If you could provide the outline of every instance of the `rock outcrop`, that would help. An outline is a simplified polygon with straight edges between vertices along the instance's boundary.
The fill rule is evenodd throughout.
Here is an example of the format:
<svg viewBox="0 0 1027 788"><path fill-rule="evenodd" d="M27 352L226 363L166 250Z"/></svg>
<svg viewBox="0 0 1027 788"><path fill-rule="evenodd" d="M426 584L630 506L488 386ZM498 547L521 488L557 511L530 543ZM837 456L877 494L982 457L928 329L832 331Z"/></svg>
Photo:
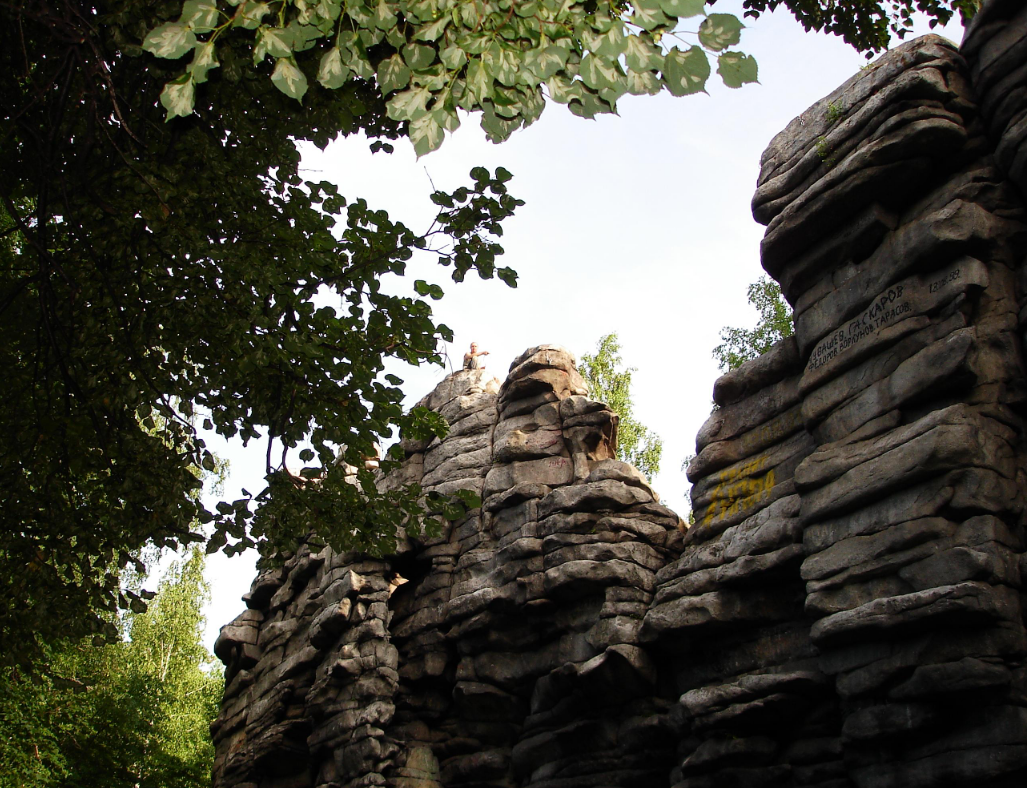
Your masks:
<svg viewBox="0 0 1027 788"><path fill-rule="evenodd" d="M388 559L305 549L256 579L247 600L249 610L223 630L214 650L227 664L225 703L213 729L217 747L216 784L239 786L393 786L403 788L467 785L592 785L616 773L620 785L640 785L659 778L670 769L666 717L672 704L655 694L656 666L639 644L643 619L652 600L656 571L677 555L683 542L677 515L658 503L646 480L633 468L613 458L617 416L604 405L590 401L571 357L559 348L542 345L516 359L503 386L477 369L452 374L420 404L442 413L452 426L445 440L405 444L405 467L383 484L419 483L427 490L470 489L481 495L483 506L436 538L413 544Z"/></svg>
<svg viewBox="0 0 1027 788"><path fill-rule="evenodd" d="M699 433L691 478L694 524L684 529L634 469L614 459L617 418L605 405L590 401L571 358L557 347L532 348L515 361L503 385L477 370L451 375L421 403L442 413L453 427L444 442L404 444L406 464L382 483L479 491L483 505L437 538L408 545L387 559L304 549L255 579L244 614L223 629L215 650L227 665L225 701L213 729L217 751L215 784L227 788L457 788L515 786L538 788L770 788L1020 788L1027 783L1027 629L1025 625L1025 337L1027 322L1027 6L1018 0L989 0L959 50L937 37L918 38L886 55L794 121L765 152L752 212L767 228L761 259L795 309L796 335L716 382L716 409Z"/></svg>
<svg viewBox="0 0 1027 788"><path fill-rule="evenodd" d="M1024 204L1027 98L1027 5L991 2L968 34L962 54L938 37L925 37L894 50L795 120L765 151L752 212L767 227L761 259L795 309L795 336L716 382L717 409L700 432L690 472L696 520L681 558L662 569L643 633L655 649L671 649L692 666L678 673L689 753L670 785L1013 786L1027 783L1027 639L1024 624L1024 321L1027 227Z"/></svg>

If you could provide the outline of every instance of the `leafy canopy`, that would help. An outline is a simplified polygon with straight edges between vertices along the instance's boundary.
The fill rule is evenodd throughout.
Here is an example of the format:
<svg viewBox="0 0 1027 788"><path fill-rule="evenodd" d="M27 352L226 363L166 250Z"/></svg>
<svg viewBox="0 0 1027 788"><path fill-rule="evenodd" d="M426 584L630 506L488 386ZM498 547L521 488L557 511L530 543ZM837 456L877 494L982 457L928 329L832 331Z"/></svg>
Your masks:
<svg viewBox="0 0 1027 788"><path fill-rule="evenodd" d="M866 52L868 57L888 47L892 34L902 39L912 31L912 16L916 10L928 16L931 28L948 23L957 11L965 23L972 18L980 6L982 0L846 0L842 3L838 0L743 0L744 15L756 19L763 13L784 5L807 30L825 31L840 36L859 51ZM711 0L712 6L718 0Z"/></svg>
<svg viewBox="0 0 1027 788"><path fill-rule="evenodd" d="M13 668L0 669L0 788L57 788L70 785L86 788L204 788L209 785L214 753L208 729L217 712L224 684L220 669L202 644L203 621L202 608L210 591L203 578L204 555L196 548L167 571L148 613L129 613L116 621L121 640L98 648L84 641L62 641L46 645L46 669L31 679Z"/></svg>
<svg viewBox="0 0 1027 788"><path fill-rule="evenodd" d="M166 82L160 98L169 119L190 114L202 99L198 89L218 67L225 42L245 42L259 71L287 96L303 100L313 80L334 91L359 80L375 79L389 118L404 124L418 155L436 149L460 124L459 110L481 113L481 124L492 142L502 141L518 128L532 124L544 110L546 96L585 118L616 111L616 101L625 94L652 95L665 89L676 97L702 92L711 73L710 55L715 56L722 82L735 89L758 78L756 60L734 49L744 26L733 14L705 14L705 0L236 0L186 0L177 18L151 30L142 42L145 50L168 60L190 58L174 79ZM697 18L693 44L682 49L672 40L680 19Z"/></svg>
<svg viewBox="0 0 1027 788"><path fill-rule="evenodd" d="M620 355L621 348L616 332L604 336L599 340L595 354L582 354L579 369L587 384L592 398L608 405L619 417L617 433L617 457L624 462L630 463L650 479L658 473L662 454L662 439L650 429L635 419L630 389L632 373L637 369L623 367Z"/></svg>
<svg viewBox="0 0 1027 788"><path fill-rule="evenodd" d="M781 294L780 286L766 275L748 286L748 302L757 309L760 318L753 329L726 327L721 331L722 344L713 349L713 355L722 371L726 372L737 368L747 361L755 358L770 349L772 345L794 333L792 311Z"/></svg>
<svg viewBox="0 0 1027 788"><path fill-rule="evenodd" d="M509 172L474 169L466 185L431 195L438 209L433 225L414 231L358 198L346 199L335 184L308 180L300 175L297 141L326 145L337 136L362 131L382 147L403 133L370 83L355 80L335 91L309 91L302 108L254 71L246 42L227 40L219 48L220 70L205 85L203 110L168 124L157 98L177 66L143 53L139 41L181 7L173 2L55 0L50 3L0 4L0 25L19 34L0 47L0 353L5 389L0 405L0 644L0 662L24 663L60 637L91 634L117 639L112 616L119 607L145 607L143 593L121 587L120 576L147 543L161 548L205 541L208 550L287 549L312 530L338 546L388 551L398 528L420 529L425 502L418 487L379 493L361 459L396 428L415 437L445 433L445 422L427 411L402 412L400 378L384 375L385 359L441 363L435 344L452 333L432 319L431 301L443 295L440 285L417 279L408 294L381 286L383 277L404 274L415 252L433 257L460 280L470 272L516 284L515 272L497 264L503 223L521 203L508 192ZM266 460L267 486L206 508L196 471L217 465L201 434L202 428L254 443ZM431 511L454 516L461 506L429 498ZM340 450L357 476L336 460Z"/></svg>

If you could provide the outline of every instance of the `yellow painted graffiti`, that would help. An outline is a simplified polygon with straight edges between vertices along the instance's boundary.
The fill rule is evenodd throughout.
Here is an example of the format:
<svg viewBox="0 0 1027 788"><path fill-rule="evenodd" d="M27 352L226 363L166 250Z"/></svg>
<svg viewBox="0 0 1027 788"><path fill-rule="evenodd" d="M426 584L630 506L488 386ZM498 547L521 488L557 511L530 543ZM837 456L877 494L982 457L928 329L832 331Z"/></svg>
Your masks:
<svg viewBox="0 0 1027 788"><path fill-rule="evenodd" d="M756 506L766 500L775 484L774 468L761 476L738 478L743 473L740 467L733 475L734 480L725 480L714 488L711 495L711 502L701 520L699 525L710 525Z"/></svg>

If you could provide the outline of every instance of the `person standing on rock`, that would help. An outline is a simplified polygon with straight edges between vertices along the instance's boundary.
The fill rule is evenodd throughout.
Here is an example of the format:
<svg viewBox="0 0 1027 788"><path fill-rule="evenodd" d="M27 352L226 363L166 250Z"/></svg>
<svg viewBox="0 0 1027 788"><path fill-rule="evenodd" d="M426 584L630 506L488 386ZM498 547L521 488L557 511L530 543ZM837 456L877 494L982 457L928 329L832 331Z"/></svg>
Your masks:
<svg viewBox="0 0 1027 788"><path fill-rule="evenodd" d="M479 352L477 342L470 343L470 351L463 356L463 370L469 370L484 369L485 366L479 357L489 355L489 351L485 350Z"/></svg>

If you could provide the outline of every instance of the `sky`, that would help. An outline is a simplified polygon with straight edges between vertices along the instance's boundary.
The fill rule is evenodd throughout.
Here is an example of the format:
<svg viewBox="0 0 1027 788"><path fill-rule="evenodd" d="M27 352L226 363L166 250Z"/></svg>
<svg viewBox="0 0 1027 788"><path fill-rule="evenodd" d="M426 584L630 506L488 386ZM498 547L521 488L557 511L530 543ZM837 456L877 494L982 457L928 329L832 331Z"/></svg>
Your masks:
<svg viewBox="0 0 1027 788"><path fill-rule="evenodd" d="M324 150L303 148L303 177L334 182L348 199L359 196L417 232L427 230L434 212L432 184L447 191L468 183L471 167L505 168L514 173L509 192L526 202L505 225L503 264L519 272L517 289L472 275L457 285L432 257L411 262L403 288L419 278L442 285L446 296L434 304L435 320L452 328L454 339L447 351L456 368L472 340L489 352L486 367L502 380L513 358L539 343L564 346L576 356L593 351L603 334L618 333L626 366L634 367L632 394L636 418L663 438L662 469L652 482L664 503L682 514L687 512L687 482L680 468L711 408L713 383L720 373L711 353L724 326L753 327L758 316L746 299L748 285L760 278L759 245L764 230L751 218L750 205L764 148L791 120L858 71L868 61L837 37L805 32L784 8L748 22L738 49L757 58L760 82L734 91L723 86L714 72L705 94L676 99L665 92L655 97L623 97L618 113L589 121L573 116L562 105L549 104L539 121L498 146L488 142L473 115L435 152L418 160L407 141L396 141L394 154L370 154L366 138L337 139ZM204 643L211 648L219 630L245 608L240 598L255 577L255 554L228 559L219 554L208 559L207 574L213 588ZM213 434L207 444L231 463L225 496L234 500L242 489L263 490L264 447L227 443ZM387 370L403 378L407 405L416 403L450 372L437 367L413 368L397 362ZM963 33L958 21L934 31L958 43ZM741 0L718 0L715 11L741 14ZM682 31L695 30L699 19L683 20ZM925 20L917 19L916 33L930 32ZM695 35L681 34L689 46Z"/></svg>

